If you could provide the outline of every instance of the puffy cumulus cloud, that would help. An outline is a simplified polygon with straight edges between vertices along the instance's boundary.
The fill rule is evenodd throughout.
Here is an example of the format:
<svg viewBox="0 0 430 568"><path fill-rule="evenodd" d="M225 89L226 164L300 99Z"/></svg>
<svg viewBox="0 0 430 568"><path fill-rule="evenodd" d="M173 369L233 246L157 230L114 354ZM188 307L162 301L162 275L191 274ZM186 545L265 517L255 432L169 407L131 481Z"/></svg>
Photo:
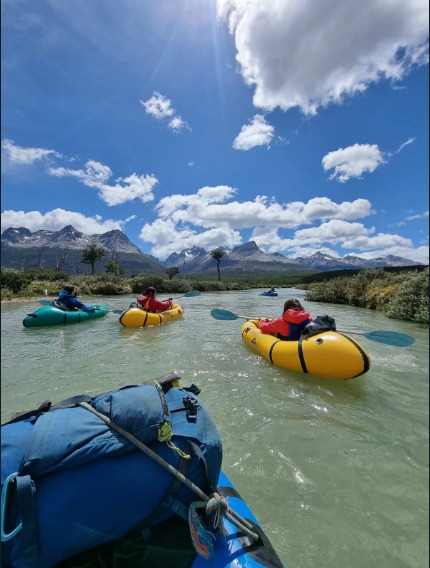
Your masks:
<svg viewBox="0 0 430 568"><path fill-rule="evenodd" d="M370 216L373 212L370 201L363 199L359 199L349 202L336 203L325 197L313 198L306 203L300 202L292 202L285 204L280 204L264 196L258 196L252 201L241 202L237 201L225 202L235 194L237 190L226 186L218 186L199 189L196 194L187 195L175 194L160 200L156 207L157 212L161 218L170 218L176 223L189 223L199 227L210 228L215 226L230 227L237 229L245 229L257 226L289 228L294 228L300 225L312 224L315 220L330 219L341 219L350 220Z"/></svg>
<svg viewBox="0 0 430 568"><path fill-rule="evenodd" d="M372 249L388 249L394 247L412 248L412 241L399 235L379 233L373 236L359 235L359 234L346 237L341 246L346 249L358 249L362 251L368 251Z"/></svg>
<svg viewBox="0 0 430 568"><path fill-rule="evenodd" d="M172 101L158 92L154 91L152 96L146 101L140 100L140 104L145 108L146 113L155 118L156 120L161 121L168 118L168 126L173 132L177 133L185 129L191 130L189 124L176 114L176 112L172 105Z"/></svg>
<svg viewBox="0 0 430 568"><path fill-rule="evenodd" d="M175 116L168 124L169 128L176 133L180 132L184 129L191 130L191 129L188 123L181 118L180 116Z"/></svg>
<svg viewBox="0 0 430 568"><path fill-rule="evenodd" d="M335 151L329 153L322 159L322 164L325 171L334 169L334 173L329 177L343 183L352 178L361 178L362 174L366 172L374 172L377 167L386 163L382 153L379 149L377 145L361 144L355 144L346 148L341 148Z"/></svg>
<svg viewBox="0 0 430 568"><path fill-rule="evenodd" d="M123 230L125 224L136 217L132 216L124 220L114 220L110 219L104 220L98 215L91 217L87 217L80 213L65 210L59 208L43 213L36 211L31 211L27 212L21 211L5 210L1 215L1 228L2 232L10 227L24 227L28 229L32 232L39 230L50 230L55 231L60 230L66 226L71 225L79 231L85 234L95 234L102 233L113 230Z"/></svg>
<svg viewBox="0 0 430 568"><path fill-rule="evenodd" d="M241 131L233 142L233 148L237 150L249 150L257 146L262 146L264 145L269 146L274 136L274 128L265 119L262 115L255 115L249 124L242 127Z"/></svg>
<svg viewBox="0 0 430 568"><path fill-rule="evenodd" d="M267 231L265 227L255 227L251 238L256 242L259 247L272 253L281 251L286 252L290 255L297 255L296 251L305 247L311 249L315 246L316 250L321 250L322 245L335 245L341 243L346 239L361 236L366 236L374 232L374 228L366 229L362 223L351 223L338 219L334 219L309 228L296 230L290 238L282 238L279 234L279 229L272 229Z"/></svg>
<svg viewBox="0 0 430 568"><path fill-rule="evenodd" d="M228 247L233 247L242 243L241 234L233 229L217 227L202 232L198 232L190 226L177 226L171 219L158 219L150 224L145 224L142 228L139 235L142 240L155 244L150 252L155 256L164 259L173 253L196 246L211 250L217 247L222 243Z"/></svg>
<svg viewBox="0 0 430 568"><path fill-rule="evenodd" d="M55 157L61 159L62 155L53 150L38 148L34 148L28 147L26 148L16 145L12 140L4 139L1 144L2 152L3 157L8 160L11 164L26 165L32 165L34 162Z"/></svg>
<svg viewBox="0 0 430 568"><path fill-rule="evenodd" d="M140 238L153 245L151 253L163 259L172 253L197 246L210 250L219 246L231 248L242 243L241 230L252 230L251 240L255 241L259 247L269 253L280 252L293 258L297 256L308 256L318 251L324 251L333 256L339 256L331 247L340 247L360 256L367 252L369 258L393 254L421 262L428 262L428 247L414 248L411 241L395 234L375 234L375 229L356 221L374 214L371 204L366 198L337 203L326 197L317 197L305 202L293 202L281 204L265 196L258 196L252 201L243 202L234 199L238 190L228 186L202 187L192 195L177 194L162 198L155 208L159 216L154 222L146 224L141 229Z"/></svg>
<svg viewBox="0 0 430 568"><path fill-rule="evenodd" d="M154 197L152 191L158 180L152 175L138 175L134 173L127 177L114 180L115 184L108 184L109 179L113 176L111 169L105 165L93 160L89 160L85 165L85 169L73 169L61 167L48 169L48 173L53 176L60 177L74 177L88 187L99 189L98 195L107 205L111 206L118 205L138 199L143 202L153 201Z"/></svg>
<svg viewBox="0 0 430 568"><path fill-rule="evenodd" d="M171 101L159 93L154 91L153 95L149 100L145 101L140 100L140 104L145 108L147 114L151 115L158 120L161 120L167 117L172 117L175 113Z"/></svg>
<svg viewBox="0 0 430 568"><path fill-rule="evenodd" d="M205 206L214 203L221 203L231 198L237 191L237 189L226 186L207 187L207 186L198 190L196 194L191 194L187 195L181 194L175 194L162 198L158 203L155 208L159 215L164 218L170 216L176 211L184 208L185 209L195 206L200 202L204 202Z"/></svg>
<svg viewBox="0 0 430 568"><path fill-rule="evenodd" d="M429 247L425 245L415 248L411 240L396 234L387 234L379 233L375 235L375 229L366 227L360 223L350 223L338 220L333 220L314 227L297 230L288 238L281 237L278 229L272 229L268 231L263 227L256 227L253 232L251 238L261 248L269 253L280 252L292 258L310 256L318 251L326 253L335 258L341 257L331 246L341 245L348 253L366 259L371 259L391 255L398 256L426 264L429 264Z"/></svg>
<svg viewBox="0 0 430 568"><path fill-rule="evenodd" d="M360 252L356 255L366 259L371 259L391 255L396 256L424 264L429 265L429 246L425 245L417 247L397 245L394 244L382 249L378 249L366 252Z"/></svg>
<svg viewBox="0 0 430 568"><path fill-rule="evenodd" d="M234 36L240 70L245 82L255 88L253 102L256 107L270 111L278 107L285 110L298 106L304 114L313 115L320 108L332 103L340 104L345 97L365 91L369 85L384 79L396 81L402 79L414 66L428 63L428 31L429 9L426 0L411 0L407 2L388 0L369 0L355 1L321 0L317 3L310 0L277 0L265 2L254 2L247 0L217 0L217 16L228 24L230 32Z"/></svg>
<svg viewBox="0 0 430 568"><path fill-rule="evenodd" d="M358 238L362 236L365 238L370 234L374 232L373 228L367 229L360 223L351 223L336 219L322 224L317 227L302 229L295 232L295 239L301 241L302 245L311 245L317 243L328 243L332 244L341 243L350 238Z"/></svg>
<svg viewBox="0 0 430 568"><path fill-rule="evenodd" d="M362 199L337 203L325 197L318 197L305 202L293 202L281 204L265 196L258 196L252 201L239 201L234 199L238 190L228 186L202 187L194 195L175 194L162 198L155 208L159 218L153 223L144 225L139 237L154 244L152 253L160 257L193 246L224 246L229 247L239 245L241 239L238 231L252 229L260 239L254 238L259 245L275 252L294 246L294 240L285 241L279 237L274 238L278 230L292 230L304 225L313 225L322 221L335 221L339 223L364 218L374 213L370 201Z"/></svg>

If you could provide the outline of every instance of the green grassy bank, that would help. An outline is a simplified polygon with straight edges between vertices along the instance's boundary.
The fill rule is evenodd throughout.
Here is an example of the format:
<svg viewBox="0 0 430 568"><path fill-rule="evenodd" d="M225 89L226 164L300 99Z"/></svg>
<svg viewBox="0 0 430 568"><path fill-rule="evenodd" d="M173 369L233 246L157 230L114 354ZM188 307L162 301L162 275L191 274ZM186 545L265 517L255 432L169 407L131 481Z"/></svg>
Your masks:
<svg viewBox="0 0 430 568"><path fill-rule="evenodd" d="M208 291L223 291L242 290L274 286L279 287L294 287L306 290L306 300L311 301L344 304L381 311L389 318L405 320L428 325L429 317L429 301L428 266L408 268L370 269L294 274L276 273L233 277L225 276L220 280L200 277L176 278L170 279L157 275L149 275L126 278L109 274L71 276L60 271L37 269L25 270L1 269L1 300L20 298L39 298L45 296L56 296L65 284L76 286L79 296L104 295L122 295L139 294L149 286L154 286L160 294L181 294L191 290Z"/></svg>

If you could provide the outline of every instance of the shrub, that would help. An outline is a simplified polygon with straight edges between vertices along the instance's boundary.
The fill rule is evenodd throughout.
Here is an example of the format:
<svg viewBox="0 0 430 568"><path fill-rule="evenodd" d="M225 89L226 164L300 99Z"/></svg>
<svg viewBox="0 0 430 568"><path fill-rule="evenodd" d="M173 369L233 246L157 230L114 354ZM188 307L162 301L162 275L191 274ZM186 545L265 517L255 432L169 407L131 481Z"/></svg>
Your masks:
<svg viewBox="0 0 430 568"><path fill-rule="evenodd" d="M148 287L155 287L158 292L167 292L164 286L166 280L160 276L153 275L155 276L140 276L129 279L129 284L133 293L140 294Z"/></svg>
<svg viewBox="0 0 430 568"><path fill-rule="evenodd" d="M398 291L401 285L400 283L396 283L388 284L383 282L377 281L368 291L365 298L366 302L366 307L370 309L376 309L374 310L384 311L393 297Z"/></svg>
<svg viewBox="0 0 430 568"><path fill-rule="evenodd" d="M394 297L389 304L386 315L391 318L413 321L419 323L429 323L429 274L428 267L425 271L411 274L403 283Z"/></svg>
<svg viewBox="0 0 430 568"><path fill-rule="evenodd" d="M1 269L1 289L9 290L14 293L18 293L24 291L30 283L32 279L29 275L23 272L19 272L13 269L9 269Z"/></svg>

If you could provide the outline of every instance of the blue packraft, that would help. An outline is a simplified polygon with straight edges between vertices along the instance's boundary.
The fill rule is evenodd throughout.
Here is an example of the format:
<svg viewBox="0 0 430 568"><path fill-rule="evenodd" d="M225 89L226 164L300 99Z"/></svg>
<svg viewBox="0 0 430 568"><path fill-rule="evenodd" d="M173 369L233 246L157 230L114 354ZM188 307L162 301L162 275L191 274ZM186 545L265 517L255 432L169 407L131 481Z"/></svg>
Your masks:
<svg viewBox="0 0 430 568"><path fill-rule="evenodd" d="M80 404L85 403L150 449L208 494L216 487L222 460L222 444L217 428L203 404L191 390L172 386L172 381L131 386L94 397L79 396L54 406L45 403L40 409L17 418L2 426L1 439L1 512L2 566L17 568L48 568L69 557L100 544L114 540L139 527L153 526L175 514L186 516L190 502L198 500L196 494L127 438Z"/></svg>

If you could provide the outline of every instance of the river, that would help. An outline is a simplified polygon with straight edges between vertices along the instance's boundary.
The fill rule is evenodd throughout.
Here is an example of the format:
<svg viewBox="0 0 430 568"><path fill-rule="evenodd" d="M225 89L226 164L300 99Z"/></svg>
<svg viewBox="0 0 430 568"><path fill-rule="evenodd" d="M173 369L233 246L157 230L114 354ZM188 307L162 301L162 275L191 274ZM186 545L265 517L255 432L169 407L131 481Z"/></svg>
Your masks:
<svg viewBox="0 0 430 568"><path fill-rule="evenodd" d="M287 568L422 568L429 565L428 388L428 328L387 318L377 312L353 307L305 302L303 290L281 289L277 298L259 296L259 291L212 292L178 300L185 310L182 320L144 329L122 328L115 313L94 321L61 327L23 328L22 319L38 307L37 301L2 303L2 340L1 417L3 424L16 412L32 409L47 399L56 402L77 394L96 394L164 375L175 370L182 378L183 387L194 383L202 390L200 397L215 419L223 441L223 468L256 515ZM349 381L338 381L293 372L273 366L249 350L241 340L241 320L217 321L210 316L210 309L223 308L245 316L279 317L284 301L291 296L299 298L313 315L327 314L335 318L338 329L361 333L377 330L390 330L412 335L417 341L405 348L384 345L358 335L354 336L368 351L372 365L367 374ZM127 307L134 297L109 297L83 298L86 303L107 305L113 310Z"/></svg>

